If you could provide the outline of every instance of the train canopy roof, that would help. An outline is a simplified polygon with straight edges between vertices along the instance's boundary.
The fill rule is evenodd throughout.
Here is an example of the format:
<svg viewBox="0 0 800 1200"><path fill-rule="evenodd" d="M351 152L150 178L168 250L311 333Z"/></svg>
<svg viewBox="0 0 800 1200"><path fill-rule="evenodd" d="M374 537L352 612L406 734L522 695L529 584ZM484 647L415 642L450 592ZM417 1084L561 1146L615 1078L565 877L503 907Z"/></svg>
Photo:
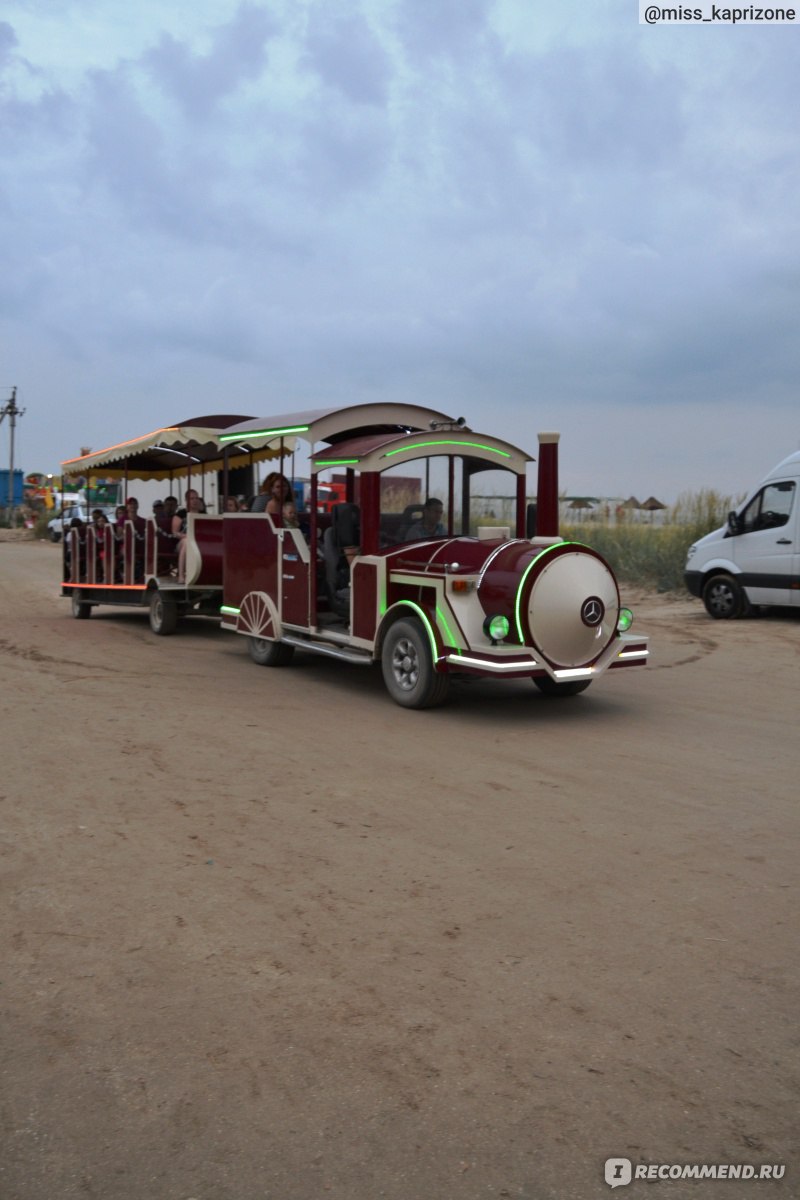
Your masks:
<svg viewBox="0 0 800 1200"><path fill-rule="evenodd" d="M228 467L233 468L291 453L295 444L293 439L269 443L262 442L258 448L240 447L238 441L223 443L220 435L231 427L253 419L239 415L212 415L192 418L110 447L65 461L61 464L64 476L86 476L99 473L108 478L166 479L178 475L222 469L224 465L224 450L228 445Z"/></svg>
<svg viewBox="0 0 800 1200"><path fill-rule="evenodd" d="M372 403L338 407L333 407L245 420L227 429L221 439L224 444L234 442L241 445L260 446L267 440L297 436L314 445L322 441L332 445L341 440L380 434L396 434L440 428L467 428L461 419L425 406L401 403Z"/></svg>

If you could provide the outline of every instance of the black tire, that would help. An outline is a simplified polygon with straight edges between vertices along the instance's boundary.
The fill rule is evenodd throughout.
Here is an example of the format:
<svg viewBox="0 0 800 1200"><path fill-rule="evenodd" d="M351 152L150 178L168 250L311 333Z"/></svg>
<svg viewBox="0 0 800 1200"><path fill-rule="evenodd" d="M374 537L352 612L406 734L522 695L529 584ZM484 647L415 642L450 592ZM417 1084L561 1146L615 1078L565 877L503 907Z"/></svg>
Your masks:
<svg viewBox="0 0 800 1200"><path fill-rule="evenodd" d="M178 610L176 602L158 590L151 592L149 613L150 627L154 634L161 636L168 636L174 633L178 623Z"/></svg>
<svg viewBox="0 0 800 1200"><path fill-rule="evenodd" d="M92 606L81 599L81 593L74 589L71 596L71 606L72 614L75 619L90 619Z"/></svg>
<svg viewBox="0 0 800 1200"><path fill-rule="evenodd" d="M61 541L61 535L58 531L54 530L49 530L50 538L53 543L57 543Z"/></svg>
<svg viewBox="0 0 800 1200"><path fill-rule="evenodd" d="M708 579L703 588L702 597L707 612L713 619L734 619L746 616L750 610L750 604L741 586L732 576L725 574L717 574Z"/></svg>
<svg viewBox="0 0 800 1200"><path fill-rule="evenodd" d="M401 706L416 709L434 707L444 702L449 688L449 677L434 670L429 642L424 630L415 619L397 621L389 630L384 641L381 660L384 681L391 698Z"/></svg>
<svg viewBox="0 0 800 1200"><path fill-rule="evenodd" d="M543 694L553 697L565 697L577 695L586 690L591 685L592 679L577 680L561 682L554 680L549 676L533 677L533 683Z"/></svg>
<svg viewBox="0 0 800 1200"><path fill-rule="evenodd" d="M283 667L289 665L293 657L295 647L275 640L248 637L248 649L251 657L258 666Z"/></svg>

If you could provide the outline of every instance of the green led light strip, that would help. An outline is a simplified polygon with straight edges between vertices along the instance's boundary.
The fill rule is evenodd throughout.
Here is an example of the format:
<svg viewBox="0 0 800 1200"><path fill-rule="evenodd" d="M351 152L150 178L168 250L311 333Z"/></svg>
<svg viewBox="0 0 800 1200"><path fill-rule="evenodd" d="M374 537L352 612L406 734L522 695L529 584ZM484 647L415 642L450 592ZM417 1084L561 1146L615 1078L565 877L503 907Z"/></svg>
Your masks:
<svg viewBox="0 0 800 1200"><path fill-rule="evenodd" d="M397 602L397 607L406 606L414 610L422 622L428 635L430 643L432 656L434 662L438 661L439 657L434 630L427 615L421 607L412 601L406 600L401 600Z"/></svg>
<svg viewBox="0 0 800 1200"><path fill-rule="evenodd" d="M220 612L226 615L239 616L241 611L239 608L223 605L220 608Z"/></svg>
<svg viewBox="0 0 800 1200"><path fill-rule="evenodd" d="M521 600L522 592L526 578L532 569L540 560L545 555L554 550L559 549L566 545L577 545L577 543L569 542L564 541L553 545L543 550L529 563L520 580L517 591L515 603L515 616L518 636L521 644L526 645L525 636L523 632L521 618Z"/></svg>
<svg viewBox="0 0 800 1200"><path fill-rule="evenodd" d="M512 458L511 454L487 445L458 439L435 439L429 441L421 442L410 445L386 452L385 457L390 457L404 452L436 446L452 445L478 449L507 458Z"/></svg>
<svg viewBox="0 0 800 1200"><path fill-rule="evenodd" d="M357 465L360 459L344 459L340 460L315 461L314 466L318 468L323 468L342 465Z"/></svg>
<svg viewBox="0 0 800 1200"><path fill-rule="evenodd" d="M269 437L282 436L287 434L300 433L308 431L309 425L297 425L299 426L236 433L220 435L220 441L246 441L252 438L259 437Z"/></svg>
<svg viewBox="0 0 800 1200"><path fill-rule="evenodd" d="M443 626L448 638L449 645L455 648L457 654L461 655L462 651L452 633L442 610L439 605L436 608L436 613L437 619L441 624Z"/></svg>

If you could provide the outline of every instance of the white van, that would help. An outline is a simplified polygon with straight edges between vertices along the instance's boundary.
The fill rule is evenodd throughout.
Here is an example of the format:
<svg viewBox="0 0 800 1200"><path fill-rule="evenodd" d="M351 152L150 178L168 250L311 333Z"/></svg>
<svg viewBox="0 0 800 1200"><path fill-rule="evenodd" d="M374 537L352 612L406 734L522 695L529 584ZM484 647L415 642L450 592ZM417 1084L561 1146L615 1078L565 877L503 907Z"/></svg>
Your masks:
<svg viewBox="0 0 800 1200"><path fill-rule="evenodd" d="M729 513L727 525L705 536L689 548L684 577L690 594L702 598L709 614L716 619L743 617L755 606L800 606L800 506L797 495L800 484L800 451L784 460L766 476L737 512Z"/></svg>

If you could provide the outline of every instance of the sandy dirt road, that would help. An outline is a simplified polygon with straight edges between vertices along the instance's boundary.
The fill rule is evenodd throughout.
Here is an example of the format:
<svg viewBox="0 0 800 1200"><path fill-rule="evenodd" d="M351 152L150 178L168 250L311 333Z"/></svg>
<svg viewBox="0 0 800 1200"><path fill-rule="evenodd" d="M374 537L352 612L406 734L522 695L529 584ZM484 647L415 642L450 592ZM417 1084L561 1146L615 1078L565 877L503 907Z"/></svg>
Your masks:
<svg viewBox="0 0 800 1200"><path fill-rule="evenodd" d="M639 596L636 627L652 636L652 665L607 676L581 697L553 703L524 682L463 686L445 710L410 714L390 703L378 674L306 656L280 672L252 665L242 641L198 620L167 640L151 635L144 612L99 609L90 621L74 621L57 590L59 550L47 543L0 543L2 783L2 1062L0 1194L4 1200L319 1200L650 1197L666 1200L800 1196L798 1141L797 684L800 611L729 624L711 622L698 602ZM782 1182L637 1181L612 1194L602 1175L612 1155L647 1164L786 1164Z"/></svg>

